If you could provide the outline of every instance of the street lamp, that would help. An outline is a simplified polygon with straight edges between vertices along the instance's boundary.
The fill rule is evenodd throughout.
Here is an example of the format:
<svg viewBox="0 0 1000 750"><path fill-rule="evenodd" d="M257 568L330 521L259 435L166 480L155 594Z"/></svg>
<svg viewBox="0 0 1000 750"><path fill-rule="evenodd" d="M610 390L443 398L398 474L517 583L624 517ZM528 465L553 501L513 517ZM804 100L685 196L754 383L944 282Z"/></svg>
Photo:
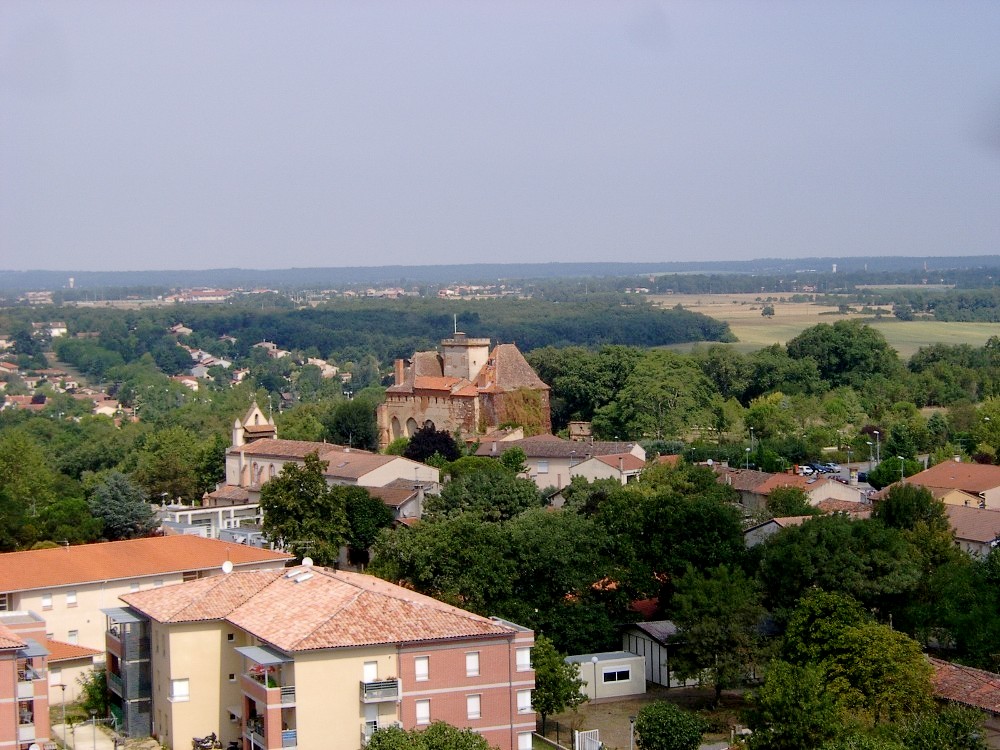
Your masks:
<svg viewBox="0 0 1000 750"><path fill-rule="evenodd" d="M92 746L93 750L96 750L96 719L97 709L90 709L90 713L92 721Z"/></svg>
<svg viewBox="0 0 1000 750"><path fill-rule="evenodd" d="M63 683L60 683L55 686L62 690L62 703L61 708L62 728L63 739L65 745L66 729L65 698L65 694L67 685Z"/></svg>
<svg viewBox="0 0 1000 750"><path fill-rule="evenodd" d="M754 445L754 427L750 426L749 430L750 432L750 444L751 450L753 449Z"/></svg>
<svg viewBox="0 0 1000 750"><path fill-rule="evenodd" d="M865 441L869 448L869 472L871 472L873 468L873 441Z"/></svg>
<svg viewBox="0 0 1000 750"><path fill-rule="evenodd" d="M750 448L746 448L745 450L746 454L746 469L749 470L749 468Z"/></svg>
<svg viewBox="0 0 1000 750"><path fill-rule="evenodd" d="M897 456L900 462L900 479L901 483L904 482L904 465L905 459L901 456Z"/></svg>
<svg viewBox="0 0 1000 750"><path fill-rule="evenodd" d="M594 694L595 692L594 698L595 704L598 699L598 687L597 672L598 656L595 655L591 657L591 661L593 666Z"/></svg>
<svg viewBox="0 0 1000 750"><path fill-rule="evenodd" d="M873 430L876 440L876 465L880 463L881 459L880 458L880 432L877 430Z"/></svg>
<svg viewBox="0 0 1000 750"><path fill-rule="evenodd" d="M633 750L634 746L634 732L635 728L636 716L632 715L629 717L630 727L629 746L629 750Z"/></svg>

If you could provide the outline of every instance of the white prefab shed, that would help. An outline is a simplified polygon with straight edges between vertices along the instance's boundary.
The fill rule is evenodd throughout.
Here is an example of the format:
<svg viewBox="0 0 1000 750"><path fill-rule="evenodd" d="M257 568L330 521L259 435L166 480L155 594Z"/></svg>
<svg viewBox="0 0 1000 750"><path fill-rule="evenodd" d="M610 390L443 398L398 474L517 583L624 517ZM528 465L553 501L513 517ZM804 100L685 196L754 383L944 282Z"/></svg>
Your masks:
<svg viewBox="0 0 1000 750"><path fill-rule="evenodd" d="M579 665L579 676L585 682L581 687L581 692L593 701L643 694L647 691L643 657L624 651L591 654L575 655L566 657L566 662Z"/></svg>
<svg viewBox="0 0 1000 750"><path fill-rule="evenodd" d="M645 678L649 682L667 687L683 687L697 685L698 681L694 679L683 681L671 671L670 659L674 648L668 640L678 632L673 622L666 620L634 623L623 633L623 647L632 653L637 654L643 659Z"/></svg>

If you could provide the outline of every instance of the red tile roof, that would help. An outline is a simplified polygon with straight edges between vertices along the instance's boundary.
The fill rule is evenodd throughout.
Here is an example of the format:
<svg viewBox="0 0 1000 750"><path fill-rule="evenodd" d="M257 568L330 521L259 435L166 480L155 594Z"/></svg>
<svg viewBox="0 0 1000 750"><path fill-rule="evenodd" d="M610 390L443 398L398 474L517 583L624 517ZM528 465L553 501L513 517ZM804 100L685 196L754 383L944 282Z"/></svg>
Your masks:
<svg viewBox="0 0 1000 750"><path fill-rule="evenodd" d="M908 482L924 486L933 487L960 489L970 493L977 494L1000 486L1000 466L950 461L945 461L907 478Z"/></svg>
<svg viewBox="0 0 1000 750"><path fill-rule="evenodd" d="M98 650L54 640L46 638L43 645L49 652L47 659L48 663L63 661L68 661L103 655L103 651Z"/></svg>
<svg viewBox="0 0 1000 750"><path fill-rule="evenodd" d="M194 570L219 569L227 559L237 566L271 561L279 563L293 558L288 554L194 536L181 535L25 551L0 554L0 580L4 591L21 591L98 581L117 580Z"/></svg>
<svg viewBox="0 0 1000 750"><path fill-rule="evenodd" d="M1000 675L985 671L952 663L934 658L929 658L933 669L932 681L935 695L937 697L996 714L1000 713Z"/></svg>
<svg viewBox="0 0 1000 750"><path fill-rule="evenodd" d="M623 471L638 471L645 468L645 462L633 454L629 453L621 453L607 455L595 456L595 460L599 461L615 469L621 467Z"/></svg>
<svg viewBox="0 0 1000 750"><path fill-rule="evenodd" d="M0 624L0 649L11 649L22 648L27 645L24 640L20 638L17 634L5 625Z"/></svg>
<svg viewBox="0 0 1000 750"><path fill-rule="evenodd" d="M224 619L285 652L382 644L473 637L509 636L515 631L507 626L371 576L321 568L300 566L286 571L249 571L201 579L189 583L122 595L121 599L135 609L160 622L173 623Z"/></svg>
<svg viewBox="0 0 1000 750"><path fill-rule="evenodd" d="M985 509L969 506L950 505L946 504L944 508L957 539L987 543L1000 537L1000 511L993 509Z"/></svg>

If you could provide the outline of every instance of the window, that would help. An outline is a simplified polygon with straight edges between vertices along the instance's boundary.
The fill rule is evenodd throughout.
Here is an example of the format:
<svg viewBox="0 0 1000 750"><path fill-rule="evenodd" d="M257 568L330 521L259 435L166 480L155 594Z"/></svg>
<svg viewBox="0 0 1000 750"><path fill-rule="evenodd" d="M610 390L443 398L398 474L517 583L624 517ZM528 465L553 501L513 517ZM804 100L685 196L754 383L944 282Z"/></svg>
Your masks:
<svg viewBox="0 0 1000 750"><path fill-rule="evenodd" d="M185 701L189 700L189 680L185 678L183 679L172 679L170 685L170 701Z"/></svg>
<svg viewBox="0 0 1000 750"><path fill-rule="evenodd" d="M546 460L539 460L537 466L538 466L537 473L540 474L547 474L549 471L549 462Z"/></svg>
<svg viewBox="0 0 1000 750"><path fill-rule="evenodd" d="M416 724L421 725L430 724L430 700L425 699L415 701L416 715Z"/></svg>
<svg viewBox="0 0 1000 750"><path fill-rule="evenodd" d="M429 657L425 656L419 656L414 658L415 676L415 681L425 681L429 679Z"/></svg>
<svg viewBox="0 0 1000 750"><path fill-rule="evenodd" d="M626 682L630 680L630 667L611 667L603 669L603 683Z"/></svg>
<svg viewBox="0 0 1000 750"><path fill-rule="evenodd" d="M67 642L73 645L78 645L79 635L78 630L68 630Z"/></svg>
<svg viewBox="0 0 1000 750"><path fill-rule="evenodd" d="M470 652L466 653L466 672L467 676L478 676L480 672L479 651L475 652Z"/></svg>
<svg viewBox="0 0 1000 750"><path fill-rule="evenodd" d="M74 589L66 592L66 603L67 607L73 607L77 606L77 593Z"/></svg>
<svg viewBox="0 0 1000 750"><path fill-rule="evenodd" d="M138 592L140 587L138 582L132 582L130 585L130 592Z"/></svg>
<svg viewBox="0 0 1000 750"><path fill-rule="evenodd" d="M61 669L57 668L49 669L49 684L53 686L57 686L61 684L62 680Z"/></svg>
<svg viewBox="0 0 1000 750"><path fill-rule="evenodd" d="M42 595L42 610L52 610L52 593L47 593Z"/></svg>
<svg viewBox="0 0 1000 750"><path fill-rule="evenodd" d="M518 713L528 713L532 712L531 697L531 690L519 690L517 693L517 709Z"/></svg>
<svg viewBox="0 0 1000 750"><path fill-rule="evenodd" d="M233 633L227 633L227 642L233 642L235 639L235 634Z"/></svg>
<svg viewBox="0 0 1000 750"><path fill-rule="evenodd" d="M517 750L532 750L532 733L528 732L522 732L517 734Z"/></svg>
<svg viewBox="0 0 1000 750"><path fill-rule="evenodd" d="M0 593L0 611L10 611L10 605L9 594L5 593Z"/></svg>
<svg viewBox="0 0 1000 750"><path fill-rule="evenodd" d="M516 671L529 671L532 669L531 664L531 647L516 648Z"/></svg>
<svg viewBox="0 0 1000 750"><path fill-rule="evenodd" d="M234 673L229 673L228 676L228 680L231 684L236 682L236 674Z"/></svg>
<svg viewBox="0 0 1000 750"><path fill-rule="evenodd" d="M363 663L363 682L375 682L378 678L378 661L368 661Z"/></svg>
<svg viewBox="0 0 1000 750"><path fill-rule="evenodd" d="M467 719L479 719L481 715L481 695L479 694L467 695Z"/></svg>
<svg viewBox="0 0 1000 750"><path fill-rule="evenodd" d="M198 571L185 571L182 575L182 582L188 582L193 581L198 579Z"/></svg>

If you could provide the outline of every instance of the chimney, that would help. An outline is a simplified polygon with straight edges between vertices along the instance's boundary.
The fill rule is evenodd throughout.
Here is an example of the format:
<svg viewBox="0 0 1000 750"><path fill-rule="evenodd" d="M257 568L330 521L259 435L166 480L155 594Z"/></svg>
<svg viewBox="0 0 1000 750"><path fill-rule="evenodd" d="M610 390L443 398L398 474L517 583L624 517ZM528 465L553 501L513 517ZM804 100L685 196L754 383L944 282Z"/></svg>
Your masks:
<svg viewBox="0 0 1000 750"><path fill-rule="evenodd" d="M497 450L497 442L493 440L491 448L491 452L492 454L496 454Z"/></svg>
<svg viewBox="0 0 1000 750"><path fill-rule="evenodd" d="M394 367L394 371L395 385L402 385L404 381L404 360L400 358L395 360Z"/></svg>

